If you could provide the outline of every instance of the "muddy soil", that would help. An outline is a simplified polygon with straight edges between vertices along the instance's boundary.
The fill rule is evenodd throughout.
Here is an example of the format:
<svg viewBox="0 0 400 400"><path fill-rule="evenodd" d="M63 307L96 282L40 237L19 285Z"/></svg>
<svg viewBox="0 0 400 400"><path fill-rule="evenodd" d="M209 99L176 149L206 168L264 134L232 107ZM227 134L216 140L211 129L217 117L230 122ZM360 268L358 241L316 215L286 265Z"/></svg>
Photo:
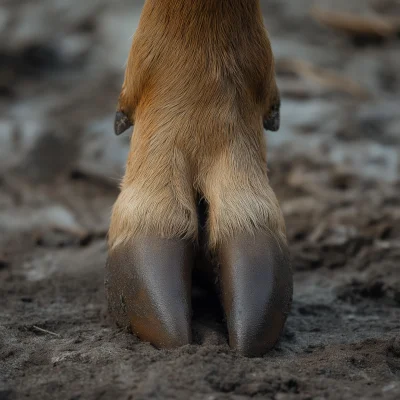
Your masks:
<svg viewBox="0 0 400 400"><path fill-rule="evenodd" d="M271 183L277 193L285 215L295 274L294 304L281 342L264 358L246 359L229 350L224 322L215 299L199 289L194 292L194 344L174 351L161 351L116 328L108 319L103 284L108 222L128 151L129 137L113 137L112 121L131 37L138 20L141 2L93 0L32 1L3 0L0 5L0 232L0 399L238 399L400 399L400 116L400 43L398 34L373 40L353 37L318 24L311 15L312 0L261 1L277 60L277 68L283 100L282 130L267 136ZM321 9L380 15L384 20L400 18L399 1L324 1L317 2Z"/></svg>

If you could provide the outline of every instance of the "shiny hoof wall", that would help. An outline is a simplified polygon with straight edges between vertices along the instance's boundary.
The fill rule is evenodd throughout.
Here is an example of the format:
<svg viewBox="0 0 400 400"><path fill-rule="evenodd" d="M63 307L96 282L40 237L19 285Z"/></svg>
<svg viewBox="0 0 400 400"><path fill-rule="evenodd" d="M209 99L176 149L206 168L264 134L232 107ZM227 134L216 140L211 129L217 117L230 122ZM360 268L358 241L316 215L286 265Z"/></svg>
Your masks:
<svg viewBox="0 0 400 400"><path fill-rule="evenodd" d="M186 345L191 342L191 290L192 244L183 240L172 240L156 238L135 238L129 242L111 250L107 261L105 281L110 313L120 327L130 326L133 332L142 340L150 343L159 348L174 348Z"/></svg>
<svg viewBox="0 0 400 400"><path fill-rule="evenodd" d="M271 235L263 234L252 236L240 236L223 245L220 249L219 254L221 295L228 326L230 346L241 354L248 357L260 357L274 347L280 336L291 306L293 289L293 280L288 251L286 244L279 241Z"/></svg>

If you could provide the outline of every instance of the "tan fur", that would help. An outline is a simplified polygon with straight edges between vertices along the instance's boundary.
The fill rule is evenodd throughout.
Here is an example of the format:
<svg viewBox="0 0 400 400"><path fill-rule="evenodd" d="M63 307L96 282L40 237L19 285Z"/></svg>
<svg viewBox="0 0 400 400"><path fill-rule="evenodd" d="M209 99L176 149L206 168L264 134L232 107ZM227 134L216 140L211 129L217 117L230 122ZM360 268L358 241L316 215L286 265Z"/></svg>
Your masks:
<svg viewBox="0 0 400 400"><path fill-rule="evenodd" d="M208 226L211 248L241 232L269 231L282 238L285 234L284 221L275 196L268 182L262 119L267 115L278 96L271 47L264 27L258 0L147 0L133 41L118 109L126 114L135 125L125 176L122 183L121 193L113 209L109 238L110 247L114 247L137 235L157 235L163 237L186 237L196 239L197 233L196 203L198 196L204 197L210 205Z"/></svg>

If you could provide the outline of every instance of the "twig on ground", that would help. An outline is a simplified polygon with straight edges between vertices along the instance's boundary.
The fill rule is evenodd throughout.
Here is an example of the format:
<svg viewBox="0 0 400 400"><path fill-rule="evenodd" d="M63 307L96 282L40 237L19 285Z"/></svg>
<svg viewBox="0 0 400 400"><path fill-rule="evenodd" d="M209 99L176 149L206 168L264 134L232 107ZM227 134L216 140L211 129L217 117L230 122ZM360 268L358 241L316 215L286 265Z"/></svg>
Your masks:
<svg viewBox="0 0 400 400"><path fill-rule="evenodd" d="M318 84L334 91L339 91L364 100L370 98L370 93L363 87L349 78L340 75L334 71L321 68L302 60L292 59L281 59L276 62L277 73L291 73L313 81Z"/></svg>
<svg viewBox="0 0 400 400"><path fill-rule="evenodd" d="M399 19L375 15L368 16L364 15L355 15L351 13L342 11L332 11L324 10L318 7L314 7L311 11L312 17L319 23L335 30L340 31L352 36L358 37L363 36L363 37L388 38L395 35L398 31L400 27L400 23Z"/></svg>
<svg viewBox="0 0 400 400"><path fill-rule="evenodd" d="M58 334L45 329L39 327L34 325L33 327L32 325L32 329L42 333L50 334L50 335L61 338L61 335Z"/></svg>

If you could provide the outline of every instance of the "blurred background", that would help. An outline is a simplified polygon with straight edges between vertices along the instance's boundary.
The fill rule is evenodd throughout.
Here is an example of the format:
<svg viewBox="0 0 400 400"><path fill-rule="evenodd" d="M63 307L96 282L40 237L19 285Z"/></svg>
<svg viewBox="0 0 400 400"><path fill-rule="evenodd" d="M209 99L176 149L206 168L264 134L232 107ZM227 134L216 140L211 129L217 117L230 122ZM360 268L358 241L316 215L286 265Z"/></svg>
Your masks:
<svg viewBox="0 0 400 400"><path fill-rule="evenodd" d="M21 368L29 371L31 377L24 387L25 394L50 389L46 373L50 365L67 365L58 380L66 385L75 378L84 393L94 387L114 387L109 372L91 379L91 366L100 365L105 370L115 368L115 354L122 356L133 337L116 336L106 317L102 278L106 254L105 242L111 207L116 198L129 147L129 134L116 138L113 133L113 119L132 37L138 22L143 2L130 0L1 0L0 5L0 294L4 307L0 307L0 356L9 357L0 374L0 382L22 382ZM283 357L313 353L310 349L358 343L362 352L365 341L379 338L381 345L366 345L359 376L345 360L351 348L343 349L343 357L329 362L331 371L346 371L366 383L365 371L375 366L380 393L400 371L397 356L390 358L387 354L400 354L400 343L393 347L394 332L400 330L400 240L400 163L400 2L396 0L262 0L261 4L274 51L282 100L282 123L280 132L266 134L271 183L278 196L286 219L296 281L294 308L280 350ZM195 323L196 344L225 347L224 328L215 316L201 313ZM136 377L129 375L131 363L150 363L146 348L134 340L134 352L124 359L124 377L118 387L146 397L148 388L133 387ZM300 382L323 368L317 359L296 378ZM297 365L292 361L281 365L281 375ZM341 379L339 375L321 374L321 380ZM388 395L398 396L399 385L387 389ZM77 379L73 372L78 365L82 374ZM172 384L162 380L161 392ZM163 355L154 358L165 368ZM86 357L87 367L81 368L82 357ZM147 379L147 366L139 379ZM364 354L373 352L373 362ZM67 389L60 383L59 394Z"/></svg>

